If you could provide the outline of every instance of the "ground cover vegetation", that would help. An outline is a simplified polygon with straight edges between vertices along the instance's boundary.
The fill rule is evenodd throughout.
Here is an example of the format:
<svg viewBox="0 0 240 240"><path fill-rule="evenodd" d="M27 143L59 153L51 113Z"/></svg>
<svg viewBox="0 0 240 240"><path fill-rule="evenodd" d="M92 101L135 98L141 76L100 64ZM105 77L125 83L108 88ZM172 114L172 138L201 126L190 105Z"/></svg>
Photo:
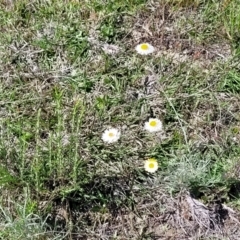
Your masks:
<svg viewBox="0 0 240 240"><path fill-rule="evenodd" d="M1 0L0 5L0 224L0 239L141 239L240 239L240 171L240 95L240 67L239 62L240 46L240 5L238 0L108 0L95 0L67 1L39 0L25 1Z"/></svg>

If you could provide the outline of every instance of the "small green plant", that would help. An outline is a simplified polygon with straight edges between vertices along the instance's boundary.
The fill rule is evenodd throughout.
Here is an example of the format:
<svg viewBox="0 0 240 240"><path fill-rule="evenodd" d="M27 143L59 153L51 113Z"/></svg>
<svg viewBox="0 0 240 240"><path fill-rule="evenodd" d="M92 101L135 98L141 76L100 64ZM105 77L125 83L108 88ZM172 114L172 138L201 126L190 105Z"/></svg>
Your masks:
<svg viewBox="0 0 240 240"><path fill-rule="evenodd" d="M28 196L26 191L25 193L23 202L19 203L11 201L7 204L11 205L11 208L5 206L4 200L1 198L0 209L0 227L1 229L0 238L5 239L14 239L18 240L25 239L62 239L59 235L55 237L49 232L47 231L47 227L46 220L42 219L42 217L34 213L36 210L36 202L31 201Z"/></svg>

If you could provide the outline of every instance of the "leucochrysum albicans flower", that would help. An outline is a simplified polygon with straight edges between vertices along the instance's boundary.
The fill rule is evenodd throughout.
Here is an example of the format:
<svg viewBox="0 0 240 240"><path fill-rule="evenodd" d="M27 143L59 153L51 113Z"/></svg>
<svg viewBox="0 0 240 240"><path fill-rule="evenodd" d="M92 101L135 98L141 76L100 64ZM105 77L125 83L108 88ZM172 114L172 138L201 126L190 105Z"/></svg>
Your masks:
<svg viewBox="0 0 240 240"><path fill-rule="evenodd" d="M145 122L145 127L144 125L145 130L149 131L150 132L154 132L161 131L163 126L162 127L162 123L159 119L155 118L149 118L148 122Z"/></svg>
<svg viewBox="0 0 240 240"><path fill-rule="evenodd" d="M157 171L158 167L158 163L156 159L155 158L151 158L147 160L146 160L144 164L144 167L147 172L153 173Z"/></svg>
<svg viewBox="0 0 240 240"><path fill-rule="evenodd" d="M102 135L102 140L107 143L111 143L115 142L119 140L121 134L119 130L115 128L110 128L106 130L105 130L103 134Z"/></svg>
<svg viewBox="0 0 240 240"><path fill-rule="evenodd" d="M155 49L154 48L153 46L148 43L144 43L137 45L136 48L135 48L138 53L142 55L145 55L153 53Z"/></svg>

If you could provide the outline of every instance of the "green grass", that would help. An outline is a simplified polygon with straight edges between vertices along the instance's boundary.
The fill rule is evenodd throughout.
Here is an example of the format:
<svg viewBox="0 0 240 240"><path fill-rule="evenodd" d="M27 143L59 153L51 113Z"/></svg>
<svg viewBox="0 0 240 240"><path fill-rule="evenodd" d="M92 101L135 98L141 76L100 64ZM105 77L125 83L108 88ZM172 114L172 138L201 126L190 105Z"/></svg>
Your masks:
<svg viewBox="0 0 240 240"><path fill-rule="evenodd" d="M217 204L221 209L223 203L239 213L240 126L239 121L239 77L238 64L239 52L238 35L240 23L238 1L224 2L214 1L147 1L143 0L113 1L36 1L29 2L22 0L15 3L0 1L0 186L2 193L0 201L0 239L152 239L169 236L179 239L185 239L190 236L195 239L225 239L220 229L231 235L231 224L206 230L200 221L196 223L193 216L187 218L184 209L186 196L190 195L212 209ZM121 139L115 144L106 145L101 138L102 133L109 126L121 129ZM159 134L150 134L142 128L150 116L162 119L164 131ZM134 48L140 42L149 42L157 49L149 56L138 55ZM154 157L159 162L159 170L153 174L147 173L143 167L145 159ZM168 217L171 212L174 222ZM178 226L181 218L181 230Z"/></svg>

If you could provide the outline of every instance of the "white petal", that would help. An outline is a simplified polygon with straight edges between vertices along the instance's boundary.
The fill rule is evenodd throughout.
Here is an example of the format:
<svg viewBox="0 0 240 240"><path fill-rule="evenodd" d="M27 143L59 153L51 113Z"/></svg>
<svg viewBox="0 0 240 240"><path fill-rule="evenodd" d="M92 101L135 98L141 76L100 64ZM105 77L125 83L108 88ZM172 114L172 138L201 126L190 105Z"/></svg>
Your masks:
<svg viewBox="0 0 240 240"><path fill-rule="evenodd" d="M153 46L147 43L143 43L138 45L137 44L136 48L135 48L138 53L142 55L146 55L154 52L155 50ZM148 49L144 50L140 47L144 44L146 44L148 47Z"/></svg>
<svg viewBox="0 0 240 240"><path fill-rule="evenodd" d="M145 170L148 172L153 173L158 170L158 165L157 161L152 161L146 160L144 166ZM149 164L152 163L154 164L154 167L152 168L149 167Z"/></svg>
<svg viewBox="0 0 240 240"><path fill-rule="evenodd" d="M110 129L105 130L103 134L102 135L102 140L107 143L112 143L118 141L119 137L120 139L120 135L121 135L119 130L114 128L110 128ZM112 135L114 136L109 136L110 133L114 134Z"/></svg>
<svg viewBox="0 0 240 240"><path fill-rule="evenodd" d="M162 129L162 123L159 119L151 118L150 118L148 122L145 122L145 124L144 129L150 132L154 132L161 131ZM156 121L156 126L151 126L150 123L152 121Z"/></svg>

